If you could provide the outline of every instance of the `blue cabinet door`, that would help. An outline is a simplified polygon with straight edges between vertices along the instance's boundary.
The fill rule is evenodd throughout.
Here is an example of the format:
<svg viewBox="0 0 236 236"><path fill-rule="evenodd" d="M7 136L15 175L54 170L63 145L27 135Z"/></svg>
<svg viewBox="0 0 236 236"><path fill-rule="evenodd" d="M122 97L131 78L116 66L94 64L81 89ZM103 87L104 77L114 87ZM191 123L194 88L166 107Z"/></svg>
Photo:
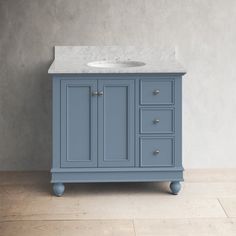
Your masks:
<svg viewBox="0 0 236 236"><path fill-rule="evenodd" d="M134 166L134 96L134 80L98 80L98 92L102 92L103 94L99 93L98 98L98 163L99 167L127 167Z"/></svg>
<svg viewBox="0 0 236 236"><path fill-rule="evenodd" d="M97 90L97 80L84 80L70 79L61 80L61 167L97 167L97 96L93 96L93 92Z"/></svg>

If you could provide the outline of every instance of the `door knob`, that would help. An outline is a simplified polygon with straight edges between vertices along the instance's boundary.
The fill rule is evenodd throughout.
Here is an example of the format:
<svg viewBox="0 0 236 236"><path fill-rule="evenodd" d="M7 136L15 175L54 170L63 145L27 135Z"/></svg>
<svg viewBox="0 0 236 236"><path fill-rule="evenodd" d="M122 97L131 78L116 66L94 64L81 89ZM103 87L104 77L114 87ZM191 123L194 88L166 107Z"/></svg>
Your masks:
<svg viewBox="0 0 236 236"><path fill-rule="evenodd" d="M103 91L99 91L101 92L98 92L98 96L102 96L103 95Z"/></svg>
<svg viewBox="0 0 236 236"><path fill-rule="evenodd" d="M92 91L92 96L97 96L98 94L97 90L96 92L95 90L93 93Z"/></svg>

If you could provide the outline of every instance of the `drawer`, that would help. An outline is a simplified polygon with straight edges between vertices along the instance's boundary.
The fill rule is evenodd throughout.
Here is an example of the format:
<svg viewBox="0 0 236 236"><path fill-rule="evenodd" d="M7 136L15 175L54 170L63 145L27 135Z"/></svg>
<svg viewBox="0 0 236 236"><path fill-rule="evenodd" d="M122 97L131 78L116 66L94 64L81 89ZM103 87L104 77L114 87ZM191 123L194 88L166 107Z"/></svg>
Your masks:
<svg viewBox="0 0 236 236"><path fill-rule="evenodd" d="M155 104L164 105L170 105L174 103L174 81L169 81L171 80L165 81L145 81L141 80L140 83L140 104L143 105L151 105Z"/></svg>
<svg viewBox="0 0 236 236"><path fill-rule="evenodd" d="M140 111L140 133L154 133L152 134L159 133L173 133L174 131L174 109L156 108L141 108Z"/></svg>
<svg viewBox="0 0 236 236"><path fill-rule="evenodd" d="M174 138L169 137L165 138L141 137L140 140L140 163L141 167L156 167L173 166L174 162Z"/></svg>

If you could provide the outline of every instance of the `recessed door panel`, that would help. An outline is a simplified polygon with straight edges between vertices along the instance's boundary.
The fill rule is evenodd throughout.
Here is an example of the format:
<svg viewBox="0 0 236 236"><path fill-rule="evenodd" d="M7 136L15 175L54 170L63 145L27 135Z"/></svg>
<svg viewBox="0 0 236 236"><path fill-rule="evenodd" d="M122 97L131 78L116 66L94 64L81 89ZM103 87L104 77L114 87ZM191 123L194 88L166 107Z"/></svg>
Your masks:
<svg viewBox="0 0 236 236"><path fill-rule="evenodd" d="M72 80L68 80L64 81L62 79L61 86L61 157L61 167L93 167L97 166L97 154L96 156L97 142L97 96L92 96L92 92L97 90L97 81Z"/></svg>
<svg viewBox="0 0 236 236"><path fill-rule="evenodd" d="M99 92L103 92L103 94L98 96L98 115L99 113L98 128L99 136L98 140L99 166L102 167L109 167L134 166L134 81L130 80L126 81L122 80L109 81L103 80L98 82L98 88Z"/></svg>

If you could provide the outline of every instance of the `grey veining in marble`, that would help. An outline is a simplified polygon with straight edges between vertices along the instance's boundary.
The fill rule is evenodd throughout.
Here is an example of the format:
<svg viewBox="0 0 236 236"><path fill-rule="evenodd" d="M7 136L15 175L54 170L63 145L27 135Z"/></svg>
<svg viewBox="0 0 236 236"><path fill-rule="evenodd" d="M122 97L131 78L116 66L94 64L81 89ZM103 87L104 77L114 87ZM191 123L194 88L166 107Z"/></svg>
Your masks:
<svg viewBox="0 0 236 236"><path fill-rule="evenodd" d="M145 48L130 46L123 47L119 46L55 46L55 56L54 61L48 71L50 74L57 73L185 73L184 69L178 62L175 58L175 54L174 50L162 47L156 48L151 47L149 48ZM146 63L142 66L133 67L115 68L101 68L91 67L87 65L89 62L98 61L116 61L114 60L122 61L136 61Z"/></svg>

